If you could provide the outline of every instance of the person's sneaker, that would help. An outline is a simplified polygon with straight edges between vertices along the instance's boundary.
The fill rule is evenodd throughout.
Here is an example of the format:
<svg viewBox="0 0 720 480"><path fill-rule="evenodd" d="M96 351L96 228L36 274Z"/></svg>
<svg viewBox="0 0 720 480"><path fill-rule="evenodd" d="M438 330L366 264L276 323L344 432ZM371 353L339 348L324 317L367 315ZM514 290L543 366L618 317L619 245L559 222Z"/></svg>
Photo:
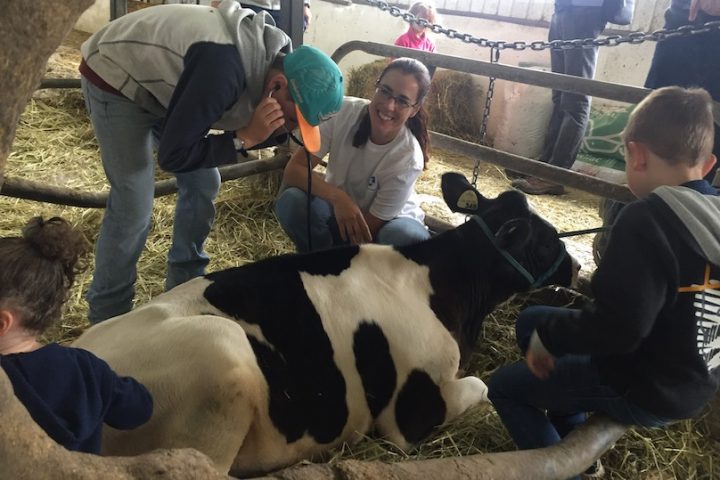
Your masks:
<svg viewBox="0 0 720 480"><path fill-rule="evenodd" d="M592 479L603 478L605 474L605 470L603 465L600 459L597 459L596 462L587 469L580 476L581 479Z"/></svg>
<svg viewBox="0 0 720 480"><path fill-rule="evenodd" d="M535 195L541 195L545 194L554 195L561 195L565 193L565 188L561 185L550 183L534 177L528 177L526 178L516 179L511 182L511 186L525 193Z"/></svg>

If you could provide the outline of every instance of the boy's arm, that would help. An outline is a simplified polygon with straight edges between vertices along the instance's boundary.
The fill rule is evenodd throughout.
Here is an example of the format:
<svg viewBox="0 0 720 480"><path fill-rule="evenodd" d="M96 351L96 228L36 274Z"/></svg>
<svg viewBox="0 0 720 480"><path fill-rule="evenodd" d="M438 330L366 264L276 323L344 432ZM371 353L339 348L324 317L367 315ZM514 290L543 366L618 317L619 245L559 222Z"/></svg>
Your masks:
<svg viewBox="0 0 720 480"><path fill-rule="evenodd" d="M592 279L592 289L596 299L583 309L579 318L555 317L538 327L538 334L546 348L555 355L570 354L620 354L632 351L649 333L667 298L668 285L673 275L671 266L666 263L672 256L661 229L651 220L652 216L647 210L636 205L629 205L618 218L602 262Z"/></svg>

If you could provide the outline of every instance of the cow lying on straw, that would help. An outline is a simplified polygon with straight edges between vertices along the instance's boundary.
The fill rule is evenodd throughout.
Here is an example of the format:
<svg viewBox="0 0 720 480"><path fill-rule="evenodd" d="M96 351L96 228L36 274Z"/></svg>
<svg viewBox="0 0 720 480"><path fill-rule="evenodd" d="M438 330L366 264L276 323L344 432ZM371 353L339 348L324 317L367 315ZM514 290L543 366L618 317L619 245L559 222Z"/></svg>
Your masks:
<svg viewBox="0 0 720 480"><path fill-rule="evenodd" d="M155 413L147 425L128 433L105 428L104 454L133 455L159 448L193 447L210 456L220 471L241 475L275 469L301 459L315 457L343 442L355 442L372 429L400 447L422 441L433 429L488 398L486 385L476 377L457 378L461 357L475 346L482 321L491 310L514 293L547 284L570 285L578 266L568 255L554 228L530 210L523 194L515 191L504 192L495 199L486 199L459 174L445 174L442 184L444 198L452 210L471 214L469 222L424 242L401 248L371 244L276 257L194 279L128 313L90 328L74 343L104 358L118 373L136 377L148 387L155 400Z"/></svg>

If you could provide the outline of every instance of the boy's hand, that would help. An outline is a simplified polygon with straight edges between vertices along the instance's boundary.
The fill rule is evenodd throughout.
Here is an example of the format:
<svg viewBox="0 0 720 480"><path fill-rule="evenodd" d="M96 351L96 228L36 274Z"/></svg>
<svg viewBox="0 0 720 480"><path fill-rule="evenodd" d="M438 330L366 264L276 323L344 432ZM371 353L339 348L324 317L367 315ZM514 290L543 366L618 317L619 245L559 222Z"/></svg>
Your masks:
<svg viewBox="0 0 720 480"><path fill-rule="evenodd" d="M248 149L265 141L279 128L285 123L282 109L277 100L271 97L265 97L260 102L255 109L252 115L249 125L236 131L236 136L245 142L244 148Z"/></svg>
<svg viewBox="0 0 720 480"><path fill-rule="evenodd" d="M554 368L555 364L555 358L544 346L536 330L532 334L526 354L526 362L531 372L537 377L541 379L546 379Z"/></svg>
<svg viewBox="0 0 720 480"><path fill-rule="evenodd" d="M333 203L335 218L338 225L340 235L343 241L348 241L355 245L372 241L372 236L361 210L349 196L343 192L339 197L338 200Z"/></svg>
<svg viewBox="0 0 720 480"><path fill-rule="evenodd" d="M692 1L689 13L689 20L694 21L697 17L699 11L702 11L709 15L714 16L720 16L720 0L692 0Z"/></svg>

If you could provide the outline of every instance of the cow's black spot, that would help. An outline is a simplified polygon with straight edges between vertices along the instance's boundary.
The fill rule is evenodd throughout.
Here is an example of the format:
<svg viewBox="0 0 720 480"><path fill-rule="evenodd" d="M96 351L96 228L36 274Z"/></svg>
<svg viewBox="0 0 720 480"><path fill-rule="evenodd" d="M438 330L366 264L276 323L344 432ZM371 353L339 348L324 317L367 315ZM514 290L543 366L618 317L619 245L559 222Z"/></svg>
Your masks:
<svg viewBox="0 0 720 480"><path fill-rule="evenodd" d="M303 271L301 257L290 255L215 273L206 277L214 282L206 288L204 294L209 303L230 316L259 326L265 339L272 347L250 336L251 343L261 369L267 381L270 394L269 403L270 418L289 443L297 440L307 433L319 443L330 443L341 434L348 418L348 409L345 401L346 389L345 380L333 360L333 348L321 322L319 315L305 293L298 271ZM335 270L341 270L339 266L343 261L347 265L358 249L347 248L325 253L334 259Z"/></svg>
<svg viewBox="0 0 720 480"><path fill-rule="evenodd" d="M398 426L405 439L411 443L417 443L425 438L432 432L433 428L443 423L446 413L446 405L438 387L426 372L415 369L410 374L398 395L395 414Z"/></svg>
<svg viewBox="0 0 720 480"><path fill-rule="evenodd" d="M361 378L368 407L373 417L376 418L390 401L395 389L397 376L395 366L390 353L389 343L380 327L375 323L362 321L354 334L353 347L356 365Z"/></svg>

